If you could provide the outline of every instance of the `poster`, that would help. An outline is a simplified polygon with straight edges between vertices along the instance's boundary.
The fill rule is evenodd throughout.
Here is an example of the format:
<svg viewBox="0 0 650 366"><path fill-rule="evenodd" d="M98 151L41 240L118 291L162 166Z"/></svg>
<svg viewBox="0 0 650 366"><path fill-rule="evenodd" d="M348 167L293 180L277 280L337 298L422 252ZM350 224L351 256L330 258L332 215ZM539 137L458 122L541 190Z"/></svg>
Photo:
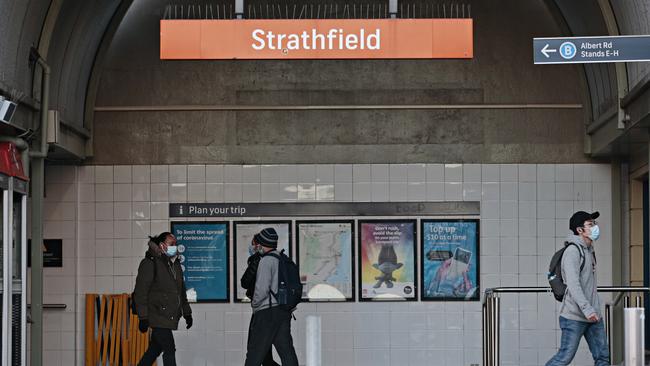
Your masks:
<svg viewBox="0 0 650 366"><path fill-rule="evenodd" d="M479 253L478 241L479 235L479 225L478 220L422 220L422 253L421 257L422 271L422 300L478 300L480 296L478 270Z"/></svg>
<svg viewBox="0 0 650 366"><path fill-rule="evenodd" d="M360 300L415 300L415 220L385 220L381 221L359 221L359 255L361 284L360 289Z"/></svg>
<svg viewBox="0 0 650 366"><path fill-rule="evenodd" d="M50 267L59 268L63 267L62 239L43 239L43 267L46 268ZM31 239L28 239L27 258L27 263L28 267L31 267ZM0 252L0 259L2 258Z"/></svg>
<svg viewBox="0 0 650 366"><path fill-rule="evenodd" d="M242 221L234 223L234 264L235 262L234 272L233 285L236 290L235 297L235 301L251 301L246 296L246 290L241 287L240 279L247 267L247 260L249 256L249 248L254 235L258 233L265 228L274 228L278 235L278 251L284 249L286 254L291 258L290 242L291 244L291 221Z"/></svg>
<svg viewBox="0 0 650 366"><path fill-rule="evenodd" d="M228 223L220 222L172 222L172 232L177 238L178 251L186 287L188 302L213 302L222 301L227 302L229 298L228 277L228 237Z"/></svg>
<svg viewBox="0 0 650 366"><path fill-rule="evenodd" d="M344 301L353 299L353 221L298 221L296 225L297 229L297 262L303 287L303 299L314 301Z"/></svg>

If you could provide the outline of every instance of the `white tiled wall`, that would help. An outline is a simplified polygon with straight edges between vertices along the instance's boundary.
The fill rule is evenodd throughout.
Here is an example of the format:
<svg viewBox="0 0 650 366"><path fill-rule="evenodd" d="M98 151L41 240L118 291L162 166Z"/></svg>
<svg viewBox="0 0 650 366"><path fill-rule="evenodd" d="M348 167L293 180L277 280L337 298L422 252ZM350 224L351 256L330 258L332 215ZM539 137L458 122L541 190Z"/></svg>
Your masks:
<svg viewBox="0 0 650 366"><path fill-rule="evenodd" d="M78 318L76 297L78 280L77 273L79 266L77 261L78 255L78 216L86 207L79 205L81 195L89 196L91 192L94 200L94 192L82 191L78 182L77 168L69 166L54 167L46 170L46 184L44 204L44 238L62 239L64 256L62 268L44 268L43 284L44 290L43 303L62 303L68 305L65 310L44 310L43 359L45 364L66 365L74 365L78 347L76 330L80 324Z"/></svg>
<svg viewBox="0 0 650 366"><path fill-rule="evenodd" d="M603 237L597 243L600 285L611 285L611 216L610 167L606 165L371 164L347 165L214 165L49 167L47 171L47 200L45 206L45 237L64 239L64 269L45 269L45 302L65 302L69 308L64 312L46 312L44 359L47 365L74 365L83 365L84 293L129 293L133 287L138 264L145 250L147 235L169 230L168 202L185 202L376 201L431 201L460 200L481 201L481 287L546 285L545 274L550 256L561 244L568 230L568 218L575 210L600 210ZM412 302L408 303L358 303L301 304L293 330L294 339L300 360L304 362L304 316L315 313L322 316L323 365L468 365L481 363L481 315L479 303ZM177 357L182 365L242 365L244 359L250 308L245 304L194 304L194 329L176 331ZM502 365L543 365L556 350L559 339L556 302L548 295L522 295L502 296ZM591 358L584 344L576 358L574 365L590 365Z"/></svg>

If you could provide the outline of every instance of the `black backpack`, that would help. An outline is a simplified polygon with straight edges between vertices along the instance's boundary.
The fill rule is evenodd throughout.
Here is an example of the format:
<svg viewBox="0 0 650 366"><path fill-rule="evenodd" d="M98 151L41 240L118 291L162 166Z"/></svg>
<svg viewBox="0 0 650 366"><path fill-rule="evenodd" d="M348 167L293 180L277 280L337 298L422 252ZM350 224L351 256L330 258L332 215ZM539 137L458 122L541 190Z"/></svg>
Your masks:
<svg viewBox="0 0 650 366"><path fill-rule="evenodd" d="M270 292L280 306L289 311L294 311L297 306L302 300L303 286L301 282L298 268L296 264L285 254L283 249L280 253L270 252L266 254L274 257L279 260L278 271L278 289L277 293Z"/></svg>
<svg viewBox="0 0 650 366"><path fill-rule="evenodd" d="M581 260L580 273L583 269L585 264L584 254L577 244L569 242L565 242L564 247L556 252L552 257L549 268L549 271L547 275L552 292L557 301L562 302L566 291L567 287L563 280L561 268L562 258L565 251L568 247L572 245L577 247L580 254Z"/></svg>
<svg viewBox="0 0 650 366"><path fill-rule="evenodd" d="M137 307L135 299L135 289L131 294L129 301L130 301L130 309L132 314L137 316ZM149 257L147 254L146 258L152 260L154 267L154 274L153 281L151 282L155 282L157 272L156 265L154 257Z"/></svg>

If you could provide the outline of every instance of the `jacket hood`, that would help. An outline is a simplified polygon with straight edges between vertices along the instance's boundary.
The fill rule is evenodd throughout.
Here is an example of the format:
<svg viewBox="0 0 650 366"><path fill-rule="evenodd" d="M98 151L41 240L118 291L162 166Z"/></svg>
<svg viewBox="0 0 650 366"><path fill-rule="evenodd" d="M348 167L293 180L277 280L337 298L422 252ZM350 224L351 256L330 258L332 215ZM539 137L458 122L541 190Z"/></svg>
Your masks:
<svg viewBox="0 0 650 366"><path fill-rule="evenodd" d="M578 244L586 248L588 248L588 247L587 243L585 243L581 236L571 233L567 235L566 241L569 242Z"/></svg>
<svg viewBox="0 0 650 366"><path fill-rule="evenodd" d="M147 253L147 254L151 255L155 257L159 257L163 255L163 252L159 245L150 240L148 243L149 250L148 248Z"/></svg>

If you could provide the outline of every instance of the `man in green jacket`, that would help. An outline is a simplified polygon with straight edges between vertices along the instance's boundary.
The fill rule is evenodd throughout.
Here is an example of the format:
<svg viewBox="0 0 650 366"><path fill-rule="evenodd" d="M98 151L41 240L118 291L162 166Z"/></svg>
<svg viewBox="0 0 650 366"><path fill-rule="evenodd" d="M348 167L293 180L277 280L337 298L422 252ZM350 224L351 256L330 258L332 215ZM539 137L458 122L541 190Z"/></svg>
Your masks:
<svg viewBox="0 0 650 366"><path fill-rule="evenodd" d="M172 330L178 330L178 323L181 316L185 318L187 330L192 326L193 321L189 304L187 300L186 291L181 266L177 254L176 238L170 232L164 232L150 240L148 244L149 248L139 266L134 294L136 307L139 319L139 330L145 334L150 326L152 329L149 347L139 362L137 366L150 366L162 352L164 366L175 366L175 345Z"/></svg>

